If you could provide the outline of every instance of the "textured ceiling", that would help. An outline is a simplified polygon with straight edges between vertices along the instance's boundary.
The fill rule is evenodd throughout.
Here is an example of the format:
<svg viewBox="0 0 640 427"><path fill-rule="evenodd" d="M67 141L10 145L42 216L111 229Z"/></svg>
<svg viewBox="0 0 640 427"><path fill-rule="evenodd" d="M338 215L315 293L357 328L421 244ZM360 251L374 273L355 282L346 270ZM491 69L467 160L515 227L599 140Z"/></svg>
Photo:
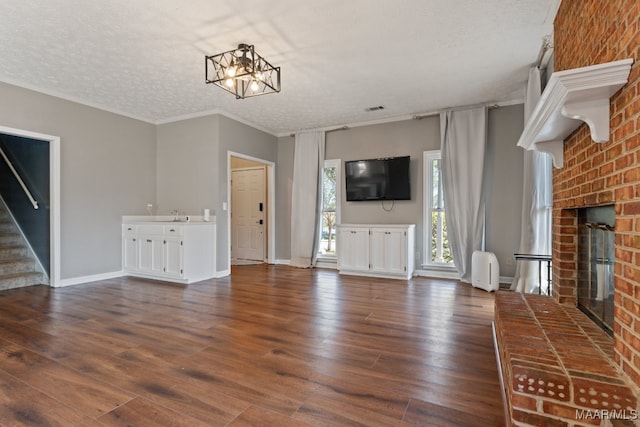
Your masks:
<svg viewBox="0 0 640 427"><path fill-rule="evenodd" d="M295 131L401 118L446 108L483 103L508 103L521 100L528 67L534 63L545 35L551 34L559 0L320 0L312 2L293 0L31 0L0 0L0 13L4 18L0 30L0 80L154 123L217 112L233 117L279 136ZM254 44L257 52L282 70L282 93L240 100L219 88L204 83L204 57L234 48L240 43ZM366 107L384 105L382 111L366 112Z"/></svg>

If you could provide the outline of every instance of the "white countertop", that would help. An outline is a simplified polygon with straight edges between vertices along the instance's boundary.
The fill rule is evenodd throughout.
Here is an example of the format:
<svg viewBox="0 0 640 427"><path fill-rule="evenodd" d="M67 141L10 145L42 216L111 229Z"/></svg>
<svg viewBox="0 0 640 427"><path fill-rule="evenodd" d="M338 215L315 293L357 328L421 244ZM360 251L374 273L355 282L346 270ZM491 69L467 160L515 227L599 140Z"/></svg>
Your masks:
<svg viewBox="0 0 640 427"><path fill-rule="evenodd" d="M160 224L183 225L197 225L216 224L216 219L214 215L210 216L210 221L204 221L203 216L201 215L179 215L180 221L175 221L173 215L157 215L153 216L149 215L139 215L137 216L122 216L122 222L125 223L148 224ZM185 217L189 216L189 221L186 221Z"/></svg>

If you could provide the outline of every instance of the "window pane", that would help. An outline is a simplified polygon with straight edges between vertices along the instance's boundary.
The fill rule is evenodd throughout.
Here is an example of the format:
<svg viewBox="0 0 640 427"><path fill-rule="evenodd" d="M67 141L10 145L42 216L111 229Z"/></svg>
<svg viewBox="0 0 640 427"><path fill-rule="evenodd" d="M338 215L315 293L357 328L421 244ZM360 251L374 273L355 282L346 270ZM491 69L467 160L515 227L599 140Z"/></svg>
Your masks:
<svg viewBox="0 0 640 427"><path fill-rule="evenodd" d="M439 153L434 152L425 157L425 176L428 177L425 183L425 198L428 202L425 227L426 237L426 241L430 243L430 247L425 250L426 254L425 261L427 264L438 265L448 265L453 266L453 261L447 235L447 228L444 207L444 197L441 168L442 162Z"/></svg>
<svg viewBox="0 0 640 427"><path fill-rule="evenodd" d="M432 205L434 209L444 209L444 204L442 188L441 169L441 159L433 159L432 169L433 177L432 176L433 188L432 190L433 194L433 203Z"/></svg>
<svg viewBox="0 0 640 427"><path fill-rule="evenodd" d="M335 255L335 237L336 215L336 207L337 203L336 196L336 173L337 171L335 167L325 167L323 171L323 198L322 223L319 252L320 255Z"/></svg>

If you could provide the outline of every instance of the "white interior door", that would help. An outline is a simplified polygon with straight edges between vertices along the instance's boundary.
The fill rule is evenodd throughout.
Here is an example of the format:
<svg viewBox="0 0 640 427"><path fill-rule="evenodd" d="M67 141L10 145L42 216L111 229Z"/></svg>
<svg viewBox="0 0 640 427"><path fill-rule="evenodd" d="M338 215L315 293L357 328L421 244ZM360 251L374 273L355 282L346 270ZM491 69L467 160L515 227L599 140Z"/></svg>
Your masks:
<svg viewBox="0 0 640 427"><path fill-rule="evenodd" d="M266 166L255 167L232 170L231 222L232 236L232 258L241 259L264 261L265 254L266 198Z"/></svg>

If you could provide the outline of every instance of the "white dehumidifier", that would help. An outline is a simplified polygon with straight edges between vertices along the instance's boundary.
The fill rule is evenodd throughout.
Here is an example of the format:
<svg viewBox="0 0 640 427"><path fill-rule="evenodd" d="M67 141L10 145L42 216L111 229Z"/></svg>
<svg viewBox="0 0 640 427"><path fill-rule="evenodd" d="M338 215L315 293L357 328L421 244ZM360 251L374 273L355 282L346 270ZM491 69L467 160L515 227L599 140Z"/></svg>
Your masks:
<svg viewBox="0 0 640 427"><path fill-rule="evenodd" d="M472 286L474 287L483 289L489 292L499 290L499 266L497 258L493 252L474 251L472 255Z"/></svg>

